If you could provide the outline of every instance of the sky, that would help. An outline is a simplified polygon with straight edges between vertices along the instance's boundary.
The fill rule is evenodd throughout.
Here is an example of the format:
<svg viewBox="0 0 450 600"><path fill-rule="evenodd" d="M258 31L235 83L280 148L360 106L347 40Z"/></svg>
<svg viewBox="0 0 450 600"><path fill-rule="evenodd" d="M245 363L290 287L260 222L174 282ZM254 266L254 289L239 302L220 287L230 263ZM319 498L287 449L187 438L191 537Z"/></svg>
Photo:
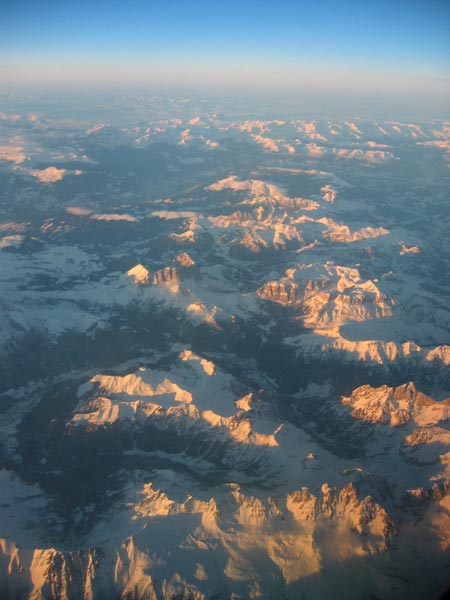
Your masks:
<svg viewBox="0 0 450 600"><path fill-rule="evenodd" d="M4 86L24 85L134 85L248 88L270 90L306 89L326 92L352 89L360 93L423 94L443 100L450 98L450 0L308 0L258 0L223 1L181 0L90 0L0 0L0 83Z"/></svg>

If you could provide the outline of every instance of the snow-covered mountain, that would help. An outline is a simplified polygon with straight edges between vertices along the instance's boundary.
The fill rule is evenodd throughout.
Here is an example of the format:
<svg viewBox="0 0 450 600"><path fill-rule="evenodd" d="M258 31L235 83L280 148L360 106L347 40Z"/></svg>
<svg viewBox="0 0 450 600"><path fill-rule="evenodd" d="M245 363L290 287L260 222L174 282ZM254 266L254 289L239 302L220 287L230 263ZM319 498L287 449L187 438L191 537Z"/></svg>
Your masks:
<svg viewBox="0 0 450 600"><path fill-rule="evenodd" d="M422 599L437 596L449 581L450 525L450 356L448 167L450 131L449 122L406 123L360 120L257 119L192 100L180 103L155 97L112 122L65 120L4 110L0 115L0 131L8 142L0 147L0 332L0 597L34 600L171 599L323 598Z"/></svg>

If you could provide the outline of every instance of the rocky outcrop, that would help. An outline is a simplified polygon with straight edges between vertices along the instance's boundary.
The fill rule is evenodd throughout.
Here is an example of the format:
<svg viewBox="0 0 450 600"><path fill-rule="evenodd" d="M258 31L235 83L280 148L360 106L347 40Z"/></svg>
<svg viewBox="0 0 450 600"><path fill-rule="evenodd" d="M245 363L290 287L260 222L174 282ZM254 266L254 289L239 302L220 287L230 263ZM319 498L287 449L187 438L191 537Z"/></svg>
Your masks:
<svg viewBox="0 0 450 600"><path fill-rule="evenodd" d="M317 572L322 561L337 561L335 552L380 553L390 548L397 533L395 523L386 511L369 496L360 497L355 486L350 484L341 489L324 484L320 493L316 495L305 488L283 497L248 495L238 484L230 484L219 490L217 498L202 500L190 494L177 500L147 482L136 494L135 501L129 505L136 533L124 540L112 538L93 547L75 551L50 548L26 549L4 540L0 540L0 577L9 574L2 598L16 598L19 589L24 600L59 598L63 600L100 600L106 597L132 598L136 600L169 600L180 597L201 600L211 597L210 576L215 590L225 587L243 596L248 585L254 585L252 571L264 559L267 575L259 576L260 595L271 589L273 577L277 577L276 589L280 593L290 584ZM167 522L167 534L180 542L170 555L166 553L164 540L155 545L154 530L162 518ZM216 568L223 574L217 581Z"/></svg>
<svg viewBox="0 0 450 600"><path fill-rule="evenodd" d="M352 408L351 414L354 418L375 423L389 424L395 428L411 421L419 425L433 425L445 419L450 418L450 401L436 402L431 398L418 391L413 382L409 383L393 388L386 385L376 388L369 385L365 385L355 389L349 397L342 397L342 403Z"/></svg>

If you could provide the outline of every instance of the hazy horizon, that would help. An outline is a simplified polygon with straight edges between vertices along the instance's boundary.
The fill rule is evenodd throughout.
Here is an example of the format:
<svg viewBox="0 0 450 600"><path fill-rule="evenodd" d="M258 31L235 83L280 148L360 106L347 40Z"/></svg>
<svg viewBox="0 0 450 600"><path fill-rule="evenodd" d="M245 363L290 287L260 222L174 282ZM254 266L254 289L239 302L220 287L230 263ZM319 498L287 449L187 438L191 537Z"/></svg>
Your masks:
<svg viewBox="0 0 450 600"><path fill-rule="evenodd" d="M351 112L369 112L374 116L405 114L424 118L448 118L450 101L450 8L447 2L378 2L376 6L349 0L339 3L323 0L311 6L307 3L283 1L274 6L269 2L232 2L221 8L198 0L188 5L175 1L162 4L136 2L129 6L104 2L71 4L47 1L32 5L22 1L5 4L0 29L0 84L4 92L14 93L85 92L96 90L100 92L140 90L146 93L196 94L243 96L262 96L284 102L303 101L305 110L331 114L351 105Z"/></svg>
<svg viewBox="0 0 450 600"><path fill-rule="evenodd" d="M74 83L70 85L65 84L42 86L31 85L15 86L0 93L0 112L14 114L13 103L23 108L28 106L31 113L38 113L42 116L59 115L69 119L84 113L89 121L96 115L105 120L126 119L127 123L131 119L126 102L138 102L143 103L155 97L165 98L175 103L190 103L192 107L197 106L199 113L209 112L211 108L241 118L287 119L303 118L318 119L351 119L355 120L374 119L406 122L410 120L427 121L450 119L450 110L446 94L431 96L425 92L406 95L402 94L358 93L354 91L331 90L327 93L309 88L302 91L275 89L262 91L257 89L248 90L225 87L221 89L190 86L149 86L140 85L128 86L108 85L96 87Z"/></svg>

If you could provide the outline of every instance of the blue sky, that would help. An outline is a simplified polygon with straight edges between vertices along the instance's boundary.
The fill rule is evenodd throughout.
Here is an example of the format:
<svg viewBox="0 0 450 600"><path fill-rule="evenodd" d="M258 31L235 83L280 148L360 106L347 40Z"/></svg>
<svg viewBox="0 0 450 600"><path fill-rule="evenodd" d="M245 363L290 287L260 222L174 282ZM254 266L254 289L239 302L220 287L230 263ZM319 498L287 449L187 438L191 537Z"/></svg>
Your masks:
<svg viewBox="0 0 450 600"><path fill-rule="evenodd" d="M220 2L166 0L162 1L96 1L0 0L0 63L5 79L59 79L113 81L126 76L127 80L138 79L148 74L155 79L200 78L241 78L247 76L261 82L289 82L299 76L316 84L339 76L345 81L369 80L374 77L394 82L399 75L410 81L428 81L435 85L446 85L450 72L450 1L438 0L374 0L260 1L248 0Z"/></svg>

